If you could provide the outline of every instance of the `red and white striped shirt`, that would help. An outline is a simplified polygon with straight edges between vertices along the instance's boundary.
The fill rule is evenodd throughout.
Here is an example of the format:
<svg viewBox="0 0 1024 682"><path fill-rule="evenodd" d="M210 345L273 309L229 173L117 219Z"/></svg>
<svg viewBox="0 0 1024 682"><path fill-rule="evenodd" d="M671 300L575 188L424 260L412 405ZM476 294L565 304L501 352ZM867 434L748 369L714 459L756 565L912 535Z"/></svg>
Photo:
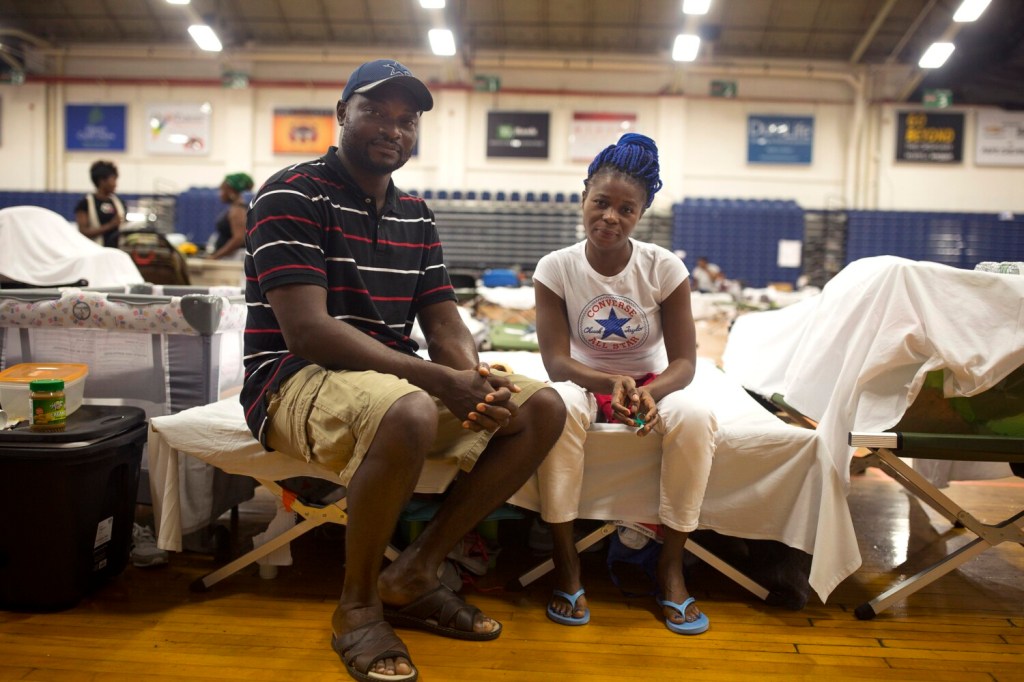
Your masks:
<svg viewBox="0 0 1024 682"><path fill-rule="evenodd" d="M284 169L268 179L251 202L247 218L245 269L248 313L244 341L245 381L240 397L250 429L266 448L264 425L266 417L264 394L276 391L280 382L310 362L290 353L265 293L275 287L292 284L311 284L326 288L329 313L386 345L404 353L414 354L419 346L409 336L418 310L444 300L456 300L443 260L443 253L433 214L422 199L401 192L390 183L384 208L378 216L374 198L366 195L344 169L333 146L321 158Z"/></svg>

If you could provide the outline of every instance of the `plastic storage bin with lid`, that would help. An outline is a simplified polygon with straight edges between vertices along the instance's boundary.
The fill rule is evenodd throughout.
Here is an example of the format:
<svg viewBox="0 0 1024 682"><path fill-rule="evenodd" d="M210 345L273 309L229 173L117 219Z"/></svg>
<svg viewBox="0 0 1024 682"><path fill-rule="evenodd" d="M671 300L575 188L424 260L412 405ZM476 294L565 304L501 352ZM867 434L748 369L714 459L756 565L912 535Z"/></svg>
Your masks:
<svg viewBox="0 0 1024 682"><path fill-rule="evenodd" d="M148 432L144 411L137 407L85 405L67 419L65 431L39 433L27 423L0 432L0 514L6 520L0 524L0 610L50 611L70 608L109 579L124 571L129 558L142 452Z"/></svg>
<svg viewBox="0 0 1024 682"><path fill-rule="evenodd" d="M19 363L0 372L0 406L6 414L7 422L11 424L30 419L31 413L30 385L32 381L57 379L64 382L66 416L70 417L82 404L85 384L89 369L87 364L77 363Z"/></svg>

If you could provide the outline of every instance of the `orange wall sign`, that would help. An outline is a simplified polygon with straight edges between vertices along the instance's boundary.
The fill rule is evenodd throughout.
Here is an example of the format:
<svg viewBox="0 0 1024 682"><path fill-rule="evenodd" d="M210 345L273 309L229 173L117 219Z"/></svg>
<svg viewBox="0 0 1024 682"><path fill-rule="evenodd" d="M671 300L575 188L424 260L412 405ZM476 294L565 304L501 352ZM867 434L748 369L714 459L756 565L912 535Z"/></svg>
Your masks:
<svg viewBox="0 0 1024 682"><path fill-rule="evenodd" d="M275 109L273 120L273 153L309 153L322 154L330 145L335 143L335 115L333 109Z"/></svg>

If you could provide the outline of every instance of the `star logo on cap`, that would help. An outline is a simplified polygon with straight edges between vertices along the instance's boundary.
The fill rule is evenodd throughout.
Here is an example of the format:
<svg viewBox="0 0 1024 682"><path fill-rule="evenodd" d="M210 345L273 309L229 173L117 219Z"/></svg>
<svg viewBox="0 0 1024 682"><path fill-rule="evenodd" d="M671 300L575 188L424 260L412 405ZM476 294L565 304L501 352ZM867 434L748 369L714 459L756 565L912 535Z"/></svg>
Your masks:
<svg viewBox="0 0 1024 682"><path fill-rule="evenodd" d="M405 76L410 76L411 72L404 68L400 65L396 63L390 63L382 65L386 68L389 68L391 71L390 76L402 75Z"/></svg>

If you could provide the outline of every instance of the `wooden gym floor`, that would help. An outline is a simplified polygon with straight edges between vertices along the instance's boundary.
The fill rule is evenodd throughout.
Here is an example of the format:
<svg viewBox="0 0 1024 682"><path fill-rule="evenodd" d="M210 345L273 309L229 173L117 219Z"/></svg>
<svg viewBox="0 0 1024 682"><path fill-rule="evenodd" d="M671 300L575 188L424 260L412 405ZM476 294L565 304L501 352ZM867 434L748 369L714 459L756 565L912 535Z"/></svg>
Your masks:
<svg viewBox="0 0 1024 682"><path fill-rule="evenodd" d="M585 581L593 615L591 625L572 629L548 622L543 610L551 585L546 576L522 591L507 591L506 584L537 561L525 543L525 522L503 522L497 568L463 591L470 600L504 623L505 633L493 643L468 643L402 630L423 680L819 680L849 679L1007 682L1024 678L1024 548L1003 543L870 621L857 621L852 610L893 583L966 540L933 512L916 504L877 469L853 479L850 501L864 562L861 569L837 588L824 606L813 594L802 611L767 606L706 565L697 565L688 577L689 586L713 622L710 631L696 638L673 635L659 622L651 598L626 598L611 584L600 553L584 555ZM333 525L307 534L293 544L294 566L281 568L277 579L262 580L253 566L201 593L190 592L189 584L218 565L211 556L191 553L173 554L168 566L144 569L132 567L71 610L46 614L0 612L0 680L349 680L329 642L329 623L341 582L343 529ZM949 494L985 521L1001 520L1024 496L1024 480L1003 479L991 482L954 483ZM235 536L236 551L268 521L266 506L252 505L241 517Z"/></svg>

